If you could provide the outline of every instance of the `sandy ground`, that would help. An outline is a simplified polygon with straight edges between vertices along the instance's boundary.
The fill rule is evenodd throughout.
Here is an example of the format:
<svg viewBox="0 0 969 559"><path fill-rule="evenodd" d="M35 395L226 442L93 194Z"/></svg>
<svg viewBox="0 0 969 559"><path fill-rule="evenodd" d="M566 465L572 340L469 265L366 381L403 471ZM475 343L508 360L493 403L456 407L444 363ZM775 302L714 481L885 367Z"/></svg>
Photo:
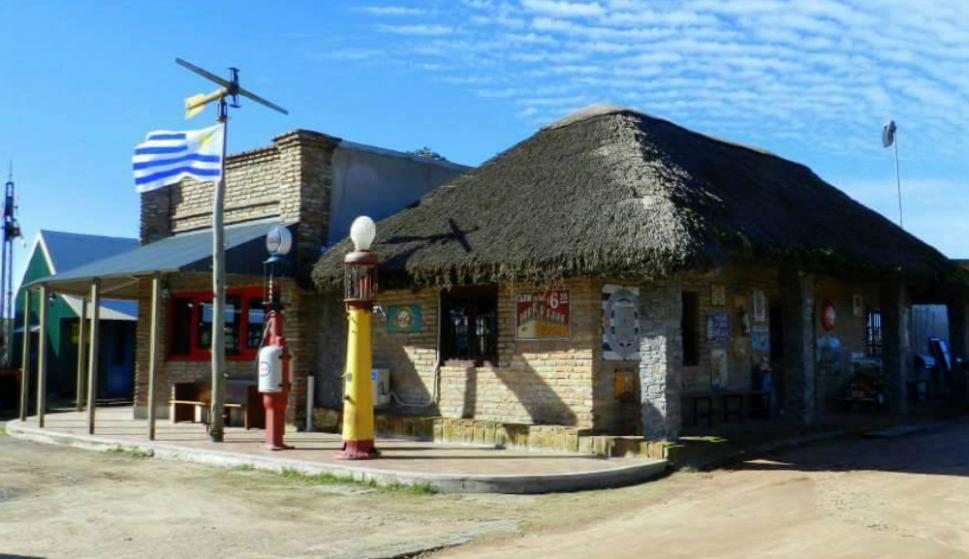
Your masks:
<svg viewBox="0 0 969 559"><path fill-rule="evenodd" d="M595 522L532 525L521 539L477 543L440 553L440 557L586 558L590 557L739 558L743 557L826 558L969 558L969 424L963 423L938 432L887 440L850 440L752 461L734 470L694 474L678 474L651 486L652 491L620 499L617 508ZM562 516L569 517L571 508L562 507Z"/></svg>
<svg viewBox="0 0 969 559"><path fill-rule="evenodd" d="M340 484L312 484L271 474L229 470L35 444L0 436L0 558L5 554L50 557L273 557L407 557L424 551L436 557L668 557L672 558L807 557L969 557L969 422L937 432L889 440L849 440L755 460L736 469L705 473L679 473L659 481L615 490L539 496L496 496L426 495L378 491Z"/></svg>

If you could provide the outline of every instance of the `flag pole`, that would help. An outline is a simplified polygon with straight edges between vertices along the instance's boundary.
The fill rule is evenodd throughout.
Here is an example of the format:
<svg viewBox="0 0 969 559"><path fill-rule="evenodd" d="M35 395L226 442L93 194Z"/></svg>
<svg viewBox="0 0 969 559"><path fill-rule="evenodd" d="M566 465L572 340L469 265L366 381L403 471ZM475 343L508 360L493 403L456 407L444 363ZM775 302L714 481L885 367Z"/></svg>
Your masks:
<svg viewBox="0 0 969 559"><path fill-rule="evenodd" d="M224 322L225 310L225 254L224 231L224 209L227 138L228 107L226 97L219 97L217 121L223 125L223 134L220 179L214 184L212 228L213 232L213 300L211 354L211 402L209 434L211 442L222 442L224 437L224 415L225 326Z"/></svg>
<svg viewBox="0 0 969 559"><path fill-rule="evenodd" d="M893 139L894 154L897 186L899 214L899 227L904 228L903 218L902 195L900 180L899 164L898 143L897 132L896 132Z"/></svg>
<svg viewBox="0 0 969 559"><path fill-rule="evenodd" d="M176 57L176 63L206 79L219 85L220 89L210 94L193 96L187 99L185 104L186 118L190 118L202 110L208 103L218 100L218 121L223 127L221 166L219 180L215 182L213 192L212 237L212 284L213 290L212 337L210 345L211 363L211 404L209 422L209 434L211 442L222 442L224 438L225 365L225 252L224 229L224 204L226 184L227 128L229 107L238 108L238 95L244 96L257 103L283 114L289 114L285 109L239 86L238 68L229 68L231 75L230 79L225 79Z"/></svg>

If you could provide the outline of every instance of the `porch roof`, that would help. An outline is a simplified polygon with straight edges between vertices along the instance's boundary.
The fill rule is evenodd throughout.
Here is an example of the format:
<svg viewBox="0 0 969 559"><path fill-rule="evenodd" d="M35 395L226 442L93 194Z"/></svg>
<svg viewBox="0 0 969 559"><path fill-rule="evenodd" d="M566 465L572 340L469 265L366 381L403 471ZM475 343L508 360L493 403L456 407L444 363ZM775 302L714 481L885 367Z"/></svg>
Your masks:
<svg viewBox="0 0 969 559"><path fill-rule="evenodd" d="M82 296L89 294L93 279L101 279L101 293L113 299L134 299L138 297L138 278L160 273L187 272L208 273L211 269L212 243L212 230L207 228L182 233L106 258L72 269L67 272L37 279L27 284L28 288L46 284L50 290L59 293ZM225 227L226 251L226 273L230 275L259 275L263 274L262 263L267 256L262 240L271 227L284 223L276 217L230 225Z"/></svg>

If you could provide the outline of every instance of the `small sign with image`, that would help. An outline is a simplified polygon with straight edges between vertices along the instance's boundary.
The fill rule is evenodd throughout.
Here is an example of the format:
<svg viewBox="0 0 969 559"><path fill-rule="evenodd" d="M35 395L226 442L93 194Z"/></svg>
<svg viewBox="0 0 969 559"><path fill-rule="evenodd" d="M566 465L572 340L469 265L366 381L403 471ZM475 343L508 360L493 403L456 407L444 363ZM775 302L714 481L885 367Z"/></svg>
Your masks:
<svg viewBox="0 0 969 559"><path fill-rule="evenodd" d="M390 305L387 309L387 331L390 333L416 333L421 331L422 327L422 314L420 306L411 304L407 305Z"/></svg>

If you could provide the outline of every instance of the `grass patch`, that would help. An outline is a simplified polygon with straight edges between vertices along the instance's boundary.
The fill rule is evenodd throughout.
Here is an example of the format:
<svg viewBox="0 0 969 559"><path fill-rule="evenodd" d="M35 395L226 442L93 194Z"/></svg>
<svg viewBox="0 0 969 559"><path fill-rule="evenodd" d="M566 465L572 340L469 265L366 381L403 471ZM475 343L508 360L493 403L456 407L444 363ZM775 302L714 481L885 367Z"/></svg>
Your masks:
<svg viewBox="0 0 969 559"><path fill-rule="evenodd" d="M257 470L254 465L248 464L243 464L241 465L235 466L231 468L231 471L240 472L253 472Z"/></svg>
<svg viewBox="0 0 969 559"><path fill-rule="evenodd" d="M117 455L140 459L145 459L153 457L153 452L149 450L145 450L138 448L128 448L118 445L107 450L106 452Z"/></svg>
<svg viewBox="0 0 969 559"><path fill-rule="evenodd" d="M5 425L0 425L0 436L7 436L7 433Z"/></svg>
<svg viewBox="0 0 969 559"><path fill-rule="evenodd" d="M324 472L313 474L308 474L294 469L284 468L279 475L285 479L313 485L327 485L342 484L371 489L377 492L416 495L433 495L438 493L437 489L429 484L405 484L396 482L389 484L380 484L374 480L362 481L354 479L347 475L340 475Z"/></svg>

